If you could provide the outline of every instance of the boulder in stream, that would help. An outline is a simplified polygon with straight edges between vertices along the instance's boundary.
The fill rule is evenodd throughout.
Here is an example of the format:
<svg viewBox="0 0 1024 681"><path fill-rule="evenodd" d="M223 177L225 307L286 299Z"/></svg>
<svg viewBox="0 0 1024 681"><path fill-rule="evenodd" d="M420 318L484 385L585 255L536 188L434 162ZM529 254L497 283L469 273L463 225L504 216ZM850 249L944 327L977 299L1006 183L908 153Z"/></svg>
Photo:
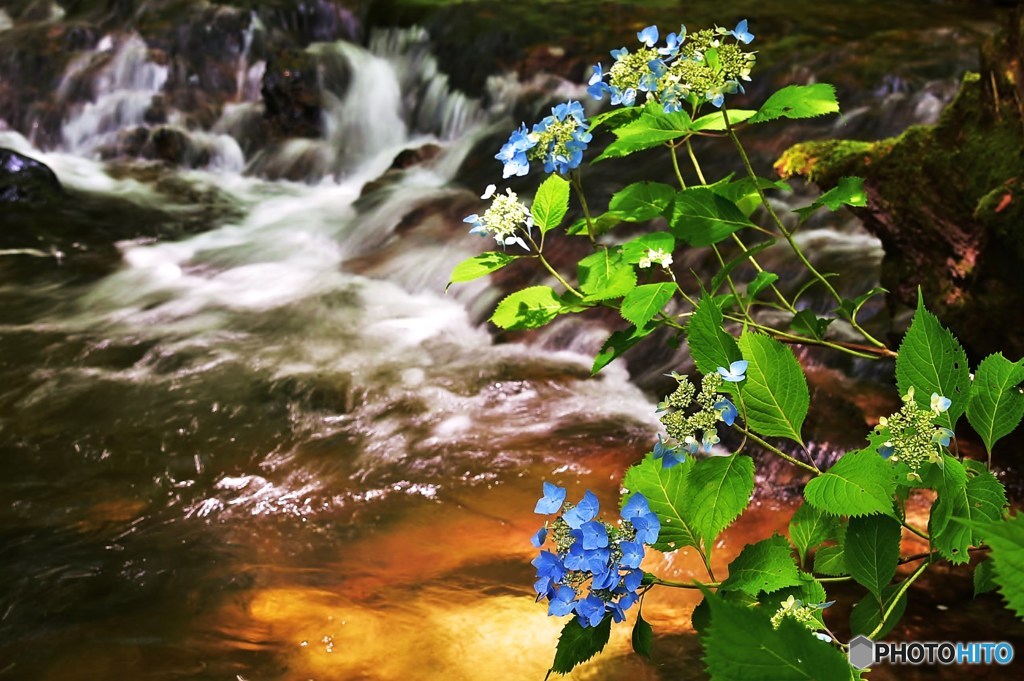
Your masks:
<svg viewBox="0 0 1024 681"><path fill-rule="evenodd" d="M10 149L0 148L0 203L33 203L59 200L63 193L62 187L55 173L43 163Z"/></svg>

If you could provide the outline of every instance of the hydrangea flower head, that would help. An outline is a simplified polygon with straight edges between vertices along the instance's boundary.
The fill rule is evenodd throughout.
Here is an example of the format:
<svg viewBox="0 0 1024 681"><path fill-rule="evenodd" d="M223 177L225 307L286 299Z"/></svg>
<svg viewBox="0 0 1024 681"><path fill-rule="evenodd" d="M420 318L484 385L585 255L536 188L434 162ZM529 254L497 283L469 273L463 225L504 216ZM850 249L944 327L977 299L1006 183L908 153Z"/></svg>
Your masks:
<svg viewBox="0 0 1024 681"><path fill-rule="evenodd" d="M718 410L720 419L726 423L726 425L731 426L734 424L735 420L738 415L738 411L734 404L727 398L723 398L714 404L715 409Z"/></svg>
<svg viewBox="0 0 1024 681"><path fill-rule="evenodd" d="M949 409L951 405L951 401L950 399L933 392L931 396L930 405L931 409L935 414L937 416Z"/></svg>
<svg viewBox="0 0 1024 681"><path fill-rule="evenodd" d="M492 199L491 207L486 210L483 216L476 214L469 215L462 221L474 225L469 233L483 236L491 234L501 246L516 244L529 251L528 246L519 234L522 229L529 233L534 222L530 210L518 200L518 196L510 189L506 189L506 193L495 193L494 185L489 185L482 198Z"/></svg>
<svg viewBox="0 0 1024 681"><path fill-rule="evenodd" d="M653 455L655 459L662 459L662 464L663 468L671 468L681 463L685 460L685 456L676 448L666 445L659 434L658 440L653 449Z"/></svg>
<svg viewBox="0 0 1024 681"><path fill-rule="evenodd" d="M582 106L578 101L571 100L551 108L552 114L535 124L529 137L534 142L527 154L527 159L542 161L546 172L567 173L582 163L583 154L593 137L587 130L588 126Z"/></svg>

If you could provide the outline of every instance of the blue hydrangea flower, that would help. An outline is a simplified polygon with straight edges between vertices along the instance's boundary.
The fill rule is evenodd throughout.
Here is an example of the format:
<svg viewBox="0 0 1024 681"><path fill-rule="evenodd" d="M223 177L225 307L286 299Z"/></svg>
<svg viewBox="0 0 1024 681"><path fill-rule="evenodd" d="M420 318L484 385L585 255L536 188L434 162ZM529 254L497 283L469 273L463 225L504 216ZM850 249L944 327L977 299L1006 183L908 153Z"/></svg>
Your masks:
<svg viewBox="0 0 1024 681"><path fill-rule="evenodd" d="M589 627L597 626L604 619L605 611L605 603L602 599L592 594L578 601L575 606L575 610L583 627Z"/></svg>
<svg viewBox="0 0 1024 681"><path fill-rule="evenodd" d="M546 527L541 527L533 536L531 539L531 543L534 547L539 548L542 546L546 538L547 532L548 531Z"/></svg>
<svg viewBox="0 0 1024 681"><path fill-rule="evenodd" d="M948 447L950 443L951 439L954 435L953 431L944 427L938 427L932 438L934 442L944 447Z"/></svg>
<svg viewBox="0 0 1024 681"><path fill-rule="evenodd" d="M645 28L636 34L639 41L648 47L653 47L658 42L659 36L659 32L656 25L652 25Z"/></svg>
<svg viewBox="0 0 1024 681"><path fill-rule="evenodd" d="M563 616L571 614L574 610L576 602L576 594L575 590L568 586L563 585L554 590L554 594L550 597L548 612L549 616Z"/></svg>
<svg viewBox="0 0 1024 681"><path fill-rule="evenodd" d="M534 126L530 136L536 146L527 156L543 159L545 172L556 172L564 174L579 166L582 161L583 154L593 137L587 130L587 124L582 106L578 101L569 100L552 108L552 114L544 118Z"/></svg>
<svg viewBox="0 0 1024 681"><path fill-rule="evenodd" d="M719 418L729 426L733 425L738 414L738 411L734 404L728 398L723 398L715 403L714 407L719 413Z"/></svg>
<svg viewBox="0 0 1024 681"><path fill-rule="evenodd" d="M662 459L662 468L671 468L681 463L685 460L685 456L676 448L669 446L663 442L659 433L658 440L653 449L653 457Z"/></svg>
<svg viewBox="0 0 1024 681"><path fill-rule="evenodd" d="M753 41L755 36L749 32L747 27L748 23L746 19L739 21L735 28L728 32L732 35L740 42L744 44L749 44Z"/></svg>
<svg viewBox="0 0 1024 681"><path fill-rule="evenodd" d="M937 416L949 409L951 405L951 400L934 392L931 395L930 405L931 409L935 414Z"/></svg>
<svg viewBox="0 0 1024 681"><path fill-rule="evenodd" d="M622 553L622 557L620 561L620 566L626 568L638 568L645 554L645 552L642 544L638 542L621 542L619 546Z"/></svg>
<svg viewBox="0 0 1024 681"><path fill-rule="evenodd" d="M886 442L878 448L878 452L882 457L887 459L891 457L894 452L894 445L890 442Z"/></svg>
<svg viewBox="0 0 1024 681"><path fill-rule="evenodd" d="M725 381L730 382L737 383L746 379L745 375L748 365L748 361L744 360L739 360L731 363L729 368L718 367L717 371Z"/></svg>
<svg viewBox="0 0 1024 681"><path fill-rule="evenodd" d="M599 502L596 496L589 490L587 490L582 500L575 507L564 513L562 517L572 530L580 529L582 525L594 519L599 511Z"/></svg>
<svg viewBox="0 0 1024 681"><path fill-rule="evenodd" d="M652 512L646 499L641 493L635 493L629 499L622 509L622 517L631 523L637 532L636 540L649 545L654 544L660 531L660 522L656 514Z"/></svg>
<svg viewBox="0 0 1024 681"><path fill-rule="evenodd" d="M588 550L604 548L608 546L608 536L606 528L602 523L595 521L591 521L583 524L579 530L574 530L574 532L580 532L578 536L584 549Z"/></svg>
<svg viewBox="0 0 1024 681"><path fill-rule="evenodd" d="M666 38L666 46L657 49L658 53L670 59L674 58L678 53L679 49L685 40L686 33L686 29L685 25L681 25L679 33L671 32Z"/></svg>
<svg viewBox="0 0 1024 681"><path fill-rule="evenodd" d="M536 569L538 578L534 585L536 593L540 596L547 594L553 585L562 581L566 574L566 567L558 555L549 551L541 551L531 563Z"/></svg>
<svg viewBox="0 0 1024 681"><path fill-rule="evenodd" d="M710 454L714 445L719 443L720 441L716 430L712 428L704 431L702 442L702 446L705 452Z"/></svg>
<svg viewBox="0 0 1024 681"><path fill-rule="evenodd" d="M549 482L543 482L543 496L536 504L534 512L538 514L552 514L557 512L561 507L567 493L566 489Z"/></svg>
<svg viewBox="0 0 1024 681"><path fill-rule="evenodd" d="M606 571L610 555L610 551L606 548L593 549L589 550L583 548L582 544L577 542L572 545L566 555L564 565L569 569L599 574Z"/></svg>
<svg viewBox="0 0 1024 681"><path fill-rule="evenodd" d="M503 178L514 176L525 176L529 170L529 163L526 152L536 146L536 141L531 139L525 124L521 124L520 128L514 131L495 157L504 164L503 173Z"/></svg>

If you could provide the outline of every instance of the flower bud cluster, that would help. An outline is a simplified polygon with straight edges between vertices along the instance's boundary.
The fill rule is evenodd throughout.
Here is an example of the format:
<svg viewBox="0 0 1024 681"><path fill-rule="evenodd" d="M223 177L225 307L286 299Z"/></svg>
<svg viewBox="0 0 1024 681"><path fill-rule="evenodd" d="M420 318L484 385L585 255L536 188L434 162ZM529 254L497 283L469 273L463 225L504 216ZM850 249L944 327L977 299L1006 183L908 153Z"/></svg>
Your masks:
<svg viewBox="0 0 1024 681"><path fill-rule="evenodd" d="M654 449L654 457L663 459L663 467L671 467L685 459L684 451L694 456L701 448L709 454L713 446L719 442L717 427L719 420L730 426L734 424L738 411L730 399L718 393L724 381L731 380L722 377L728 374L724 368L717 373L703 376L699 393L687 376L672 373L678 384L676 390L658 405L658 412L664 412L660 419L670 438L679 443L680 447L669 447L659 439ZM747 363L742 362L744 371ZM739 378L744 379L741 372Z"/></svg>
<svg viewBox="0 0 1024 681"><path fill-rule="evenodd" d="M550 533L554 551L543 550L531 563L537 570L534 588L538 599L548 599L548 614L552 616L576 615L582 627L596 626L609 614L617 623L624 620L626 610L638 601L644 572L639 567L645 554L644 545L656 543L661 521L650 509L646 498L638 492L632 495L622 509L622 520L616 525L596 520L600 502L589 489L578 504L564 503L566 490L545 481L543 497L538 501L535 512L542 514L562 513L539 530L531 541L537 549L544 545Z"/></svg>
<svg viewBox="0 0 1024 681"><path fill-rule="evenodd" d="M545 172L567 173L581 164L584 152L592 139L581 103L571 100L551 108L552 114L541 120L529 131L524 123L514 131L495 157L503 163L503 177L528 175L531 160L543 162Z"/></svg>
<svg viewBox="0 0 1024 681"><path fill-rule="evenodd" d="M778 629L783 619L787 617L791 618L802 624L807 628L814 631L822 628L817 613L824 608L830 606L832 602L815 605L807 605L790 594L786 601L782 601L779 608L772 616L770 621L774 629Z"/></svg>
<svg viewBox="0 0 1024 681"><path fill-rule="evenodd" d="M721 28L700 30L688 36L684 25L678 33L669 33L663 47L658 47L659 33L657 26L649 26L636 35L643 46L632 53L625 47L610 52L615 61L606 73L600 63L594 66L587 93L599 100L609 93L612 105L632 106L640 93L646 93L646 98L662 103L665 113L679 111L687 101L695 107L704 102L711 102L716 108L723 105L725 95L744 91L740 81L748 81L757 54L744 51L740 46L749 44L755 38L747 29L747 20L742 20L732 30Z"/></svg>
<svg viewBox="0 0 1024 681"><path fill-rule="evenodd" d="M947 428L934 425L934 419L948 409L951 403L949 399L934 393L931 399L931 409L925 409L919 406L914 399L914 390L912 386L903 397L903 405L899 412L880 419L874 432L887 438L877 451L884 457L894 462L903 461L911 470L907 477L911 480L921 481L919 470L926 463L941 463L942 450L949 445L953 432Z"/></svg>

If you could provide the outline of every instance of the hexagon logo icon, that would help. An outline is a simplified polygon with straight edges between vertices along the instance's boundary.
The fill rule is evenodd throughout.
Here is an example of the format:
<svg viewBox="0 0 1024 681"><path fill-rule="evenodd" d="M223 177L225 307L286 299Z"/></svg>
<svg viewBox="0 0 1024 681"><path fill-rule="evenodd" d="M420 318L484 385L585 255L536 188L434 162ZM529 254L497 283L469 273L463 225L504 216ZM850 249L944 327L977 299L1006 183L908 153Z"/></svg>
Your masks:
<svg viewBox="0 0 1024 681"><path fill-rule="evenodd" d="M859 635L850 641L849 646L849 662L854 668L863 669L871 665L874 661L874 642L865 636Z"/></svg>

